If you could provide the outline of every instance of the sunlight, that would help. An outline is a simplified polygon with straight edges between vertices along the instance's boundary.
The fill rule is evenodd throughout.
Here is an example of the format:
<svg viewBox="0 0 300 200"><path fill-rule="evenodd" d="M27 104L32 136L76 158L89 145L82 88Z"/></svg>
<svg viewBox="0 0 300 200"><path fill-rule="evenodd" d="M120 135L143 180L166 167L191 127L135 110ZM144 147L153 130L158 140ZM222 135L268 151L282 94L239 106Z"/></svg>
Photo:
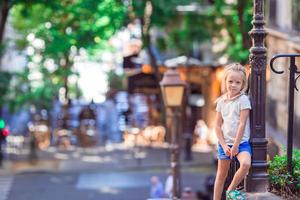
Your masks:
<svg viewBox="0 0 300 200"><path fill-rule="evenodd" d="M120 192L116 189L111 187L102 187L98 190L102 193L117 194Z"/></svg>
<svg viewBox="0 0 300 200"><path fill-rule="evenodd" d="M60 153L56 153L55 155L54 153L54 158L60 159L61 160L65 160L69 159L69 155Z"/></svg>
<svg viewBox="0 0 300 200"><path fill-rule="evenodd" d="M110 162L112 161L112 158L109 156L102 156L104 157L96 156L90 156L84 155L86 156L82 156L81 160L85 162L97 163L101 163Z"/></svg>
<svg viewBox="0 0 300 200"><path fill-rule="evenodd" d="M92 101L92 100L96 103L100 103L105 101L105 95L108 88L107 81L106 73L103 69L105 68L105 64L103 63L87 62L76 62L74 66L74 67L79 74L79 81L78 79L79 87L82 89L83 95L84 100L88 101Z"/></svg>

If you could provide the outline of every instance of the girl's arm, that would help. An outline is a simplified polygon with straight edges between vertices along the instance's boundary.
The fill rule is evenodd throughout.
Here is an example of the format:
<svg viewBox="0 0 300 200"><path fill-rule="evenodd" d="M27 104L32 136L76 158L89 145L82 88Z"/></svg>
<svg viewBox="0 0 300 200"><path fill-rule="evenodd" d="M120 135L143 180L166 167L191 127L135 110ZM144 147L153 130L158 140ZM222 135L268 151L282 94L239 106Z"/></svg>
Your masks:
<svg viewBox="0 0 300 200"><path fill-rule="evenodd" d="M235 156L238 152L238 148L242 138L243 138L243 136L247 120L249 116L250 110L251 109L244 109L240 111L240 120L236 135L236 137L234 143L232 147L232 156Z"/></svg>
<svg viewBox="0 0 300 200"><path fill-rule="evenodd" d="M225 153L226 154L230 153L230 150L228 146L225 141L223 133L221 129L222 123L223 123L223 119L221 113L219 112L216 113L215 125L215 129L216 135L220 144L222 147Z"/></svg>

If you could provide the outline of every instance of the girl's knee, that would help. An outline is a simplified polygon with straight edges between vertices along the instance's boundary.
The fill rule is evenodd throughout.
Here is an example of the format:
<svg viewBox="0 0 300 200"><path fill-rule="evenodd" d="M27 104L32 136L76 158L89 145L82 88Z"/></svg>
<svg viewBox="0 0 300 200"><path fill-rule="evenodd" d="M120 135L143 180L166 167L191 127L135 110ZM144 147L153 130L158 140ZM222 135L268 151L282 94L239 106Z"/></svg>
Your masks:
<svg viewBox="0 0 300 200"><path fill-rule="evenodd" d="M246 171L250 171L249 170L251 166L251 162L244 162L240 163L240 168Z"/></svg>
<svg viewBox="0 0 300 200"><path fill-rule="evenodd" d="M249 153L247 152L242 152L241 154L240 152L238 159L240 163L240 168L247 171L250 169L251 165L251 157Z"/></svg>

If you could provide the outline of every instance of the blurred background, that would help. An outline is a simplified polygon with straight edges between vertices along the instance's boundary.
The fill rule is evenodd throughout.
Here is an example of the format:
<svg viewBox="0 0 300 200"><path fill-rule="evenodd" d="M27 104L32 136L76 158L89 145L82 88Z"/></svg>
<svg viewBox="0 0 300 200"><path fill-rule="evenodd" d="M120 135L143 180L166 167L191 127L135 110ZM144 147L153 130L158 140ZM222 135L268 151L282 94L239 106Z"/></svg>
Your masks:
<svg viewBox="0 0 300 200"><path fill-rule="evenodd" d="M0 161L4 174L8 177L3 195L11 200L32 199L61 199L65 197L76 199L148 199L151 185L150 177L154 175L159 176L162 182L168 177L170 130L172 123L168 115L169 110L164 107L159 84L165 71L171 68L176 69L182 78L188 84L182 107L180 142L182 154L183 172L183 186L192 188L198 199L209 198L210 181L215 172L210 166L214 164L216 139L213 128L215 110L214 103L220 92L221 79L224 65L233 62L240 62L249 70L249 50L252 44L248 33L251 29L253 2L248 0L53 0L0 0L0 108L1 130L7 132L1 140L2 151ZM300 27L298 21L300 14L300 0L270 0L265 2L265 17L268 34L266 41L268 61L276 53L300 53ZM270 71L267 63L266 121L267 125L267 136L270 140L268 152L270 159L284 150L286 138L288 111L288 75L279 76ZM300 126L300 94L295 92L295 108L294 145L299 148ZM37 189L30 184L26 185L24 181L35 184L40 181L38 188L42 190L43 197L36 193ZM288 60L282 59L275 64L277 68L288 66ZM65 189L54 187L53 183L63 184ZM47 183L57 192L50 192ZM20 195L10 191L24 191ZM109 170L109 175L103 172Z"/></svg>

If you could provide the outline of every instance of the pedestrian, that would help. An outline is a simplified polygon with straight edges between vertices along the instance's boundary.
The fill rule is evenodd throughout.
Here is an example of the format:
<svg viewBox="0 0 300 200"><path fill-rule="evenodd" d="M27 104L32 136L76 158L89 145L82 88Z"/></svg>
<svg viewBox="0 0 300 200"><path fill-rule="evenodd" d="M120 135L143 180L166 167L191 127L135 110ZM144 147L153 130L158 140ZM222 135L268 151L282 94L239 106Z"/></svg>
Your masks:
<svg viewBox="0 0 300 200"><path fill-rule="evenodd" d="M170 173L169 171L168 176L165 182L165 196L169 198L171 198L173 193L172 194L173 184L173 176L171 171Z"/></svg>
<svg viewBox="0 0 300 200"><path fill-rule="evenodd" d="M6 138L9 134L9 131L7 127L6 128L6 124L4 120L5 119L0 118L0 168L1 168L3 164L3 160L4 156L3 153L2 144L4 144L6 140Z"/></svg>
<svg viewBox="0 0 300 200"><path fill-rule="evenodd" d="M115 100L115 91L111 90L109 90L106 95L106 99L105 102L103 102L101 111L99 112L97 120L99 125L102 142L107 145L114 142L121 142L122 138L122 136L119 127L119 121L118 112Z"/></svg>
<svg viewBox="0 0 300 200"><path fill-rule="evenodd" d="M191 187L185 187L183 190L181 197L181 200L197 200L197 199L194 192L193 191Z"/></svg>
<svg viewBox="0 0 300 200"><path fill-rule="evenodd" d="M232 181L227 189L226 194L226 199L244 199L244 194L240 191L236 190L236 188L240 182L244 179L248 172L251 164L251 147L249 143L250 130L249 115L251 107L250 101L247 95L244 93L247 88L247 77L245 69L241 64L236 63L225 66L224 75L222 81L222 95L216 100L216 118L215 129L218 140L218 165L214 188L214 200L220 200L224 185L230 165L231 160L235 159L239 161L240 167L233 177Z"/></svg>
<svg viewBox="0 0 300 200"><path fill-rule="evenodd" d="M163 198L164 196L164 190L163 185L160 180L157 176L152 176L150 180L151 184L150 194L150 198L156 199L157 198Z"/></svg>
<svg viewBox="0 0 300 200"><path fill-rule="evenodd" d="M205 149L209 150L210 148L208 141L208 134L209 130L205 122L206 121L199 119L201 120L198 120L194 130L194 132L198 137L198 141L199 147L205 150Z"/></svg>

